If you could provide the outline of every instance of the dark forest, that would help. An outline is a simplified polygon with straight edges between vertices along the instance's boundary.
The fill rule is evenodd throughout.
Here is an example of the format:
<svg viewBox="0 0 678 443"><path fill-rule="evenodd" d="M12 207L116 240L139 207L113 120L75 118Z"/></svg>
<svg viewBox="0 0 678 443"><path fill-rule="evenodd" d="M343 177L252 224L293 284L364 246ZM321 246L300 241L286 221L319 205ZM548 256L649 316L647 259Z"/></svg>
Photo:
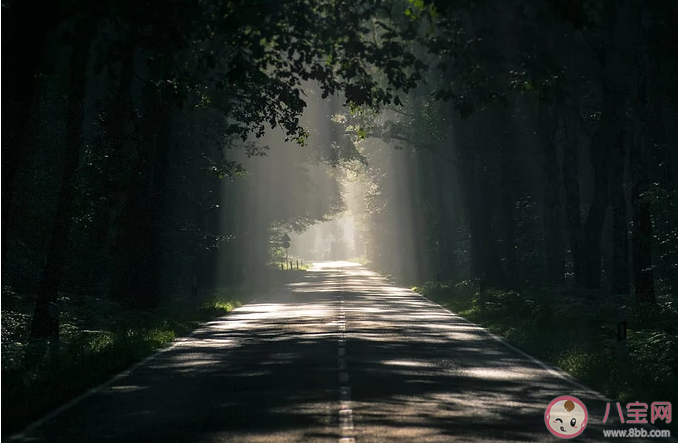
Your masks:
<svg viewBox="0 0 678 443"><path fill-rule="evenodd" d="M369 270L387 286L417 293L479 325L616 402L678 402L678 36L678 2L653 0L508 0L258 0L8 1L2 3L2 438L207 323L252 308L262 296L328 278L344 274L339 296L358 350L360 326L376 320L366 317L351 328L351 294L379 310L380 297L358 287L353 269ZM399 304L409 322L433 320L412 305ZM137 441L119 437L72 441ZM318 301L302 290L307 309ZM280 441L311 441L311 437L281 437ZM356 431L353 441L374 441ZM235 417L233 429L248 421Z"/></svg>

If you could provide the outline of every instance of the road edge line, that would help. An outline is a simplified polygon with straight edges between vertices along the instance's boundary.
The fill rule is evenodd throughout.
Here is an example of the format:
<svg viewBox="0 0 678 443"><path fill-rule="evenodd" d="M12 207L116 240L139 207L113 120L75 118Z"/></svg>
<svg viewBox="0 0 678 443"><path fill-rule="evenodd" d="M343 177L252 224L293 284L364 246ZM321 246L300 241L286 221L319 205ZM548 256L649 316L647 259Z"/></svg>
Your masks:
<svg viewBox="0 0 678 443"><path fill-rule="evenodd" d="M116 382L128 376L140 367L148 363L160 355L173 349L179 345L187 341L198 333L208 324L225 318L229 316L234 312L246 306L257 302L271 295L272 294L265 294L246 303L215 319L207 321L199 326L189 334L175 339L173 342L162 348L126 369L100 384L91 388L32 422L21 430L2 439L2 443L9 443L26 436L29 433L48 421L58 416L90 396L99 392Z"/></svg>
<svg viewBox="0 0 678 443"><path fill-rule="evenodd" d="M548 372L564 381L569 383L593 396L598 400L608 403L616 403L610 399L603 394L585 385L575 377L560 368L550 365L523 351L509 343L506 339L493 333L486 328L471 321L460 315L453 312L440 304L421 294L408 288L403 288L414 294L423 298L432 304L442 309L447 314L464 322L479 328L496 341L524 357ZM649 430L661 431L662 429L658 428L653 425L649 424L639 424L638 427L643 427ZM670 437L663 437L665 441L678 443L678 438L672 436Z"/></svg>

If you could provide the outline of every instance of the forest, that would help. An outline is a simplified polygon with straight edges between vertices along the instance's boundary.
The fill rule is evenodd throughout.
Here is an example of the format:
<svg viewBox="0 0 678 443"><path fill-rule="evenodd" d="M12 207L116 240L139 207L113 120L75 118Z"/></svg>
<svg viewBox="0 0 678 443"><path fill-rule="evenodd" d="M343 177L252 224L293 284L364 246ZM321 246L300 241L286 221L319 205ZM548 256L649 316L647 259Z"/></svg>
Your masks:
<svg viewBox="0 0 678 443"><path fill-rule="evenodd" d="M39 1L2 2L2 368L3 436L207 321L278 285L298 278L313 259L352 259L459 312L612 396L678 401L678 32L678 5L675 1L609 0L457 0L295 0ZM352 218L351 246L333 257L309 256L314 241L303 235L342 216ZM289 270L281 238L289 232L294 270ZM629 333L622 350L618 329L623 322Z"/></svg>

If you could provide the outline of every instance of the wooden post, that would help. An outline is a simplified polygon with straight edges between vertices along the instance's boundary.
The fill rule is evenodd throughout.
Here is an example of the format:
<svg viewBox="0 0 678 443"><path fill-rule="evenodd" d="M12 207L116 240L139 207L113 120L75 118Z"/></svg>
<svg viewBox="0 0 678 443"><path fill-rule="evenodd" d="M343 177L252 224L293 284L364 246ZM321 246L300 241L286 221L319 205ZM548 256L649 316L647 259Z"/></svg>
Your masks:
<svg viewBox="0 0 678 443"><path fill-rule="evenodd" d="M299 271L299 260L296 260L296 270Z"/></svg>
<svg viewBox="0 0 678 443"><path fill-rule="evenodd" d="M57 304L53 302L50 302L48 308L50 320L50 347L49 345L51 363L55 364L58 362L60 345L60 341L59 330L60 326L59 317L59 308Z"/></svg>
<svg viewBox="0 0 678 443"><path fill-rule="evenodd" d="M485 276L483 275L479 280L478 278L479 297L478 299L480 310L483 311L485 310L486 298L486 293L485 295L486 290L485 283Z"/></svg>
<svg viewBox="0 0 678 443"><path fill-rule="evenodd" d="M628 361L629 353L627 342L627 333L628 325L629 309L627 306L623 306L618 309L617 328L617 339L616 346L617 356L620 361L624 362ZM627 366L624 363L623 366Z"/></svg>

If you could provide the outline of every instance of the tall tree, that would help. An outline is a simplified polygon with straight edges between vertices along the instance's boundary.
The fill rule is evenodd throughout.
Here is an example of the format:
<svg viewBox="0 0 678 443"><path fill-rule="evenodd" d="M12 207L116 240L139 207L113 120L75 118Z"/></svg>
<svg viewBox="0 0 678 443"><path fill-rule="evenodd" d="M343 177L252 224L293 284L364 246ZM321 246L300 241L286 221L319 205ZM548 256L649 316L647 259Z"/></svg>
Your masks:
<svg viewBox="0 0 678 443"><path fill-rule="evenodd" d="M50 240L31 327L31 336L36 337L47 337L50 333L50 321L49 304L55 302L67 251L71 222L73 196L75 189L75 177L80 161L83 139L83 123L87 73L89 65L91 43L96 30L97 21L88 17L77 20L72 34L78 36L70 56L70 73L69 82L71 89L68 100L66 131L68 144L61 178L59 196Z"/></svg>

